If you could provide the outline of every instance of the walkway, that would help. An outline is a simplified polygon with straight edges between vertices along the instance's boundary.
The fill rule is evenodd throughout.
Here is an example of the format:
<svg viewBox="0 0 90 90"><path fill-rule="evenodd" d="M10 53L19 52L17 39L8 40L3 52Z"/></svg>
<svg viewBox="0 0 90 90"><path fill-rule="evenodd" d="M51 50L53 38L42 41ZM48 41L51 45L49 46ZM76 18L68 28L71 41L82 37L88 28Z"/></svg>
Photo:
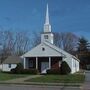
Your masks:
<svg viewBox="0 0 90 90"><path fill-rule="evenodd" d="M85 71L85 82L83 86L83 89L81 90L90 90L90 71Z"/></svg>
<svg viewBox="0 0 90 90"><path fill-rule="evenodd" d="M38 82L28 82L26 81L25 83L25 79L26 80L39 77L44 76L42 75L31 75L26 77L14 79L5 81L1 81L0 84L8 84L12 85L10 84L23 85L34 85L47 86L45 85L50 86L61 86L65 89L67 86L70 87L74 87L75 88L75 87L79 89L77 90L81 90L80 89L81 84L77 83L71 83L73 84L69 83L46 83L42 82L44 83ZM72 90L72 89L71 88L71 90ZM77 89L75 89L75 90L76 90Z"/></svg>
<svg viewBox="0 0 90 90"><path fill-rule="evenodd" d="M43 75L32 75L22 78L20 78L9 80L3 82L10 83L23 83L24 81L32 78L41 77Z"/></svg>

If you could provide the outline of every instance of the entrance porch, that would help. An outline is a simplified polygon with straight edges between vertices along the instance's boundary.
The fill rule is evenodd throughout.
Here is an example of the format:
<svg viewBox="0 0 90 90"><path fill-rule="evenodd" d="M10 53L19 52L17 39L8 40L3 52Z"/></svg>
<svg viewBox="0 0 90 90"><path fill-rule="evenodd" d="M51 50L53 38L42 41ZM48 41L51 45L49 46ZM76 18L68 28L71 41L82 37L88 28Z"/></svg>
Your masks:
<svg viewBox="0 0 90 90"><path fill-rule="evenodd" d="M61 65L62 57L25 57L24 60L24 69L38 69L40 73L47 73L45 72L49 69L59 69Z"/></svg>

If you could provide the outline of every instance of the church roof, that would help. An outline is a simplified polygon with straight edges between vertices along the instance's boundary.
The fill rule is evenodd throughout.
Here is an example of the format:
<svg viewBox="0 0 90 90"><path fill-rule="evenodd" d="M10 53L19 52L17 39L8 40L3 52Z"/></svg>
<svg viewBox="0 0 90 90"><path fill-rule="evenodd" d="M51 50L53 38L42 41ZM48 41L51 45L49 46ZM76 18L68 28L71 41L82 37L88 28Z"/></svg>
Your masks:
<svg viewBox="0 0 90 90"><path fill-rule="evenodd" d="M78 60L79 62L80 60L78 58L71 54L62 49L58 47L53 44L46 41L45 44L47 44L47 45L52 47L54 49L61 53L62 53L63 56L67 57L68 56L73 57L73 58Z"/></svg>
<svg viewBox="0 0 90 90"><path fill-rule="evenodd" d="M56 56L57 58L57 56L66 57L72 57L78 60L79 61L76 57L59 48L52 44L46 41L46 42L40 44L28 52L23 55L22 57L48 57L52 56L52 57ZM43 51L43 49L44 49L44 50Z"/></svg>
<svg viewBox="0 0 90 90"><path fill-rule="evenodd" d="M63 52L60 52L58 49L58 51L54 48L51 46L46 44L46 43L42 43L38 45L28 52L23 55L23 57L43 57L56 56L65 56L61 53Z"/></svg>

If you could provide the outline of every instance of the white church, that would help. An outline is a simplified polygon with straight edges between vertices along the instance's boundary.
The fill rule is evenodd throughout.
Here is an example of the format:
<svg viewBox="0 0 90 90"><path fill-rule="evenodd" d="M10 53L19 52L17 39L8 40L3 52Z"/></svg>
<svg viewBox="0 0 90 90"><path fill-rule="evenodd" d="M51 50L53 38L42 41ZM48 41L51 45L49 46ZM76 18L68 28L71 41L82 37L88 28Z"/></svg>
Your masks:
<svg viewBox="0 0 90 90"><path fill-rule="evenodd" d="M65 51L60 48L56 47L54 44L54 36L51 30L51 26L49 20L49 15L48 4L47 6L46 13L46 17L44 26L44 30L42 34L41 35L41 43L35 47L33 48L29 51L23 55L22 54L23 61L24 69L28 69L30 68L34 69L38 69L40 73L47 73L45 72L49 69L56 69L60 68L62 61L66 61L69 66L71 69L71 73L75 73L75 72L79 71L79 59Z"/></svg>

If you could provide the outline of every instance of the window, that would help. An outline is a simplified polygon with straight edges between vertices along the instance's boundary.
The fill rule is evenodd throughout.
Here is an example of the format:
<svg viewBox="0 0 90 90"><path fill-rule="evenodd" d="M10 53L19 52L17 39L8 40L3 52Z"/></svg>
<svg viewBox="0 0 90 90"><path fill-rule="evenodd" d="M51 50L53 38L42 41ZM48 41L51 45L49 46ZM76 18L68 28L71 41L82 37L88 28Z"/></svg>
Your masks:
<svg viewBox="0 0 90 90"><path fill-rule="evenodd" d="M11 68L11 64L8 64L8 67Z"/></svg>
<svg viewBox="0 0 90 90"><path fill-rule="evenodd" d="M47 39L48 39L48 35L44 35L44 38Z"/></svg>
<svg viewBox="0 0 90 90"><path fill-rule="evenodd" d="M30 68L33 67L33 61L31 60L29 60L29 66Z"/></svg>
<svg viewBox="0 0 90 90"><path fill-rule="evenodd" d="M46 48L42 47L42 51L45 51L45 49Z"/></svg>

